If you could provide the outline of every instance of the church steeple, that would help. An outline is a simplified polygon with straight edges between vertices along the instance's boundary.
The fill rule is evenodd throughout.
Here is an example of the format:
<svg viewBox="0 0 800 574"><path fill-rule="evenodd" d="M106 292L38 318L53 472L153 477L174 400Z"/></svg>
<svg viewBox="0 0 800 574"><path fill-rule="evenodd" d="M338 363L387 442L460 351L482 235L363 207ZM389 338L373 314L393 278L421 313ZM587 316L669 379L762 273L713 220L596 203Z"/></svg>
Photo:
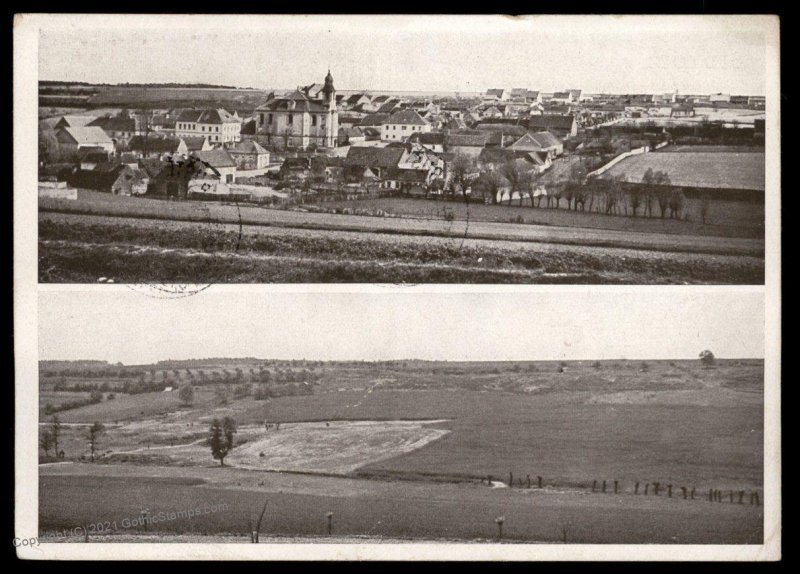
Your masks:
<svg viewBox="0 0 800 574"><path fill-rule="evenodd" d="M333 82L333 78L329 68L324 81L323 93L327 100L332 99L335 94L335 90Z"/></svg>

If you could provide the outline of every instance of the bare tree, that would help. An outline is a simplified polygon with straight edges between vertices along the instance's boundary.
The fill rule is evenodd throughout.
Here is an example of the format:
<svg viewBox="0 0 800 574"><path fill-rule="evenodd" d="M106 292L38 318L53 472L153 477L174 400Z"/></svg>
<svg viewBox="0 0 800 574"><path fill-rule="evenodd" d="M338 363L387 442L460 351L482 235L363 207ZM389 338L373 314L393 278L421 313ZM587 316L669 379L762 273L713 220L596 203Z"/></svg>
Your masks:
<svg viewBox="0 0 800 574"><path fill-rule="evenodd" d="M449 165L451 188L455 194L456 186L460 188L464 199L466 200L466 177L474 168L472 160L467 156L463 154L457 154Z"/></svg>
<svg viewBox="0 0 800 574"><path fill-rule="evenodd" d="M49 451L53 444L53 435L51 429L45 429L41 432L40 439L40 446L44 452L46 457L49 456Z"/></svg>
<svg viewBox="0 0 800 574"><path fill-rule="evenodd" d="M94 422L89 428L87 432L87 436L89 441L91 462L94 462L95 453L99 442L99 438L101 434L105 431L105 426L98 422Z"/></svg>
<svg viewBox="0 0 800 574"><path fill-rule="evenodd" d="M523 197L523 192L526 188L530 191L530 170L526 170L523 166L519 165L515 160L511 160L500 166L498 173L509 183L510 187L509 204L511 203L515 191L519 196L519 206L522 207Z"/></svg>

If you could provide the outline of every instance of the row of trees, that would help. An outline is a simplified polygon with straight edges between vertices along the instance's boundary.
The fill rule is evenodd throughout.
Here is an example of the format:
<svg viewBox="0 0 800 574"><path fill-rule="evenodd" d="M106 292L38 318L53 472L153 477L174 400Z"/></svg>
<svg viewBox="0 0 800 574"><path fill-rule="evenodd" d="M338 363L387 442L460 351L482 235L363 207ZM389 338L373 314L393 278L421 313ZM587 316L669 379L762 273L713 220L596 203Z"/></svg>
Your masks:
<svg viewBox="0 0 800 574"><path fill-rule="evenodd" d="M466 190L471 186L472 197L483 198L493 204L499 204L501 195L509 197L509 206L517 198L520 208L526 203L533 208L561 208L565 202L567 210L592 212L632 217L653 217L679 219L683 217L686 200L684 192L680 189L672 187L668 173L647 169L640 183L629 183L626 175L622 174L612 177L586 179L587 169L582 164L574 163L566 177L553 183L540 184L540 178L518 160L509 161L481 174L476 178L469 177L475 170L468 158L457 156L451 166L451 188L456 195L460 194L466 199ZM701 211L701 219L705 222L707 211L707 201Z"/></svg>

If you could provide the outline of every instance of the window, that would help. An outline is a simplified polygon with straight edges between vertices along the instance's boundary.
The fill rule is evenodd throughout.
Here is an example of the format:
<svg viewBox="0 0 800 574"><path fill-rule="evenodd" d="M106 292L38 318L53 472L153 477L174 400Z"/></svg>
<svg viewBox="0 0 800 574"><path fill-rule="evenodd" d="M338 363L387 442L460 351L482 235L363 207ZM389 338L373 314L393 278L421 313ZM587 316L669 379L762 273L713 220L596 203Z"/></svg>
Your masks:
<svg viewBox="0 0 800 574"><path fill-rule="evenodd" d="M219 132L219 126L217 126L216 129L217 132Z"/></svg>
<svg viewBox="0 0 800 574"><path fill-rule="evenodd" d="M405 126L402 126L402 130L405 131L406 131L407 127L408 126L403 125Z"/></svg>
<svg viewBox="0 0 800 574"><path fill-rule="evenodd" d="M293 114L288 114L288 124L293 124Z"/></svg>
<svg viewBox="0 0 800 574"><path fill-rule="evenodd" d="M263 126L264 122L264 115L262 112L261 114L259 114L260 122Z"/></svg>
<svg viewBox="0 0 800 574"><path fill-rule="evenodd" d="M201 131L205 132L205 126L202 126L201 129Z"/></svg>
<svg viewBox="0 0 800 574"><path fill-rule="evenodd" d="M386 130L389 130L390 128L389 124L388 126L387 124L385 127Z"/></svg>
<svg viewBox="0 0 800 574"><path fill-rule="evenodd" d="M311 118L311 124L312 126L316 126L317 124L317 117L316 115L312 115Z"/></svg>
<svg viewBox="0 0 800 574"><path fill-rule="evenodd" d="M270 113L268 116L268 123L271 124L272 124L273 120L273 114Z"/></svg>

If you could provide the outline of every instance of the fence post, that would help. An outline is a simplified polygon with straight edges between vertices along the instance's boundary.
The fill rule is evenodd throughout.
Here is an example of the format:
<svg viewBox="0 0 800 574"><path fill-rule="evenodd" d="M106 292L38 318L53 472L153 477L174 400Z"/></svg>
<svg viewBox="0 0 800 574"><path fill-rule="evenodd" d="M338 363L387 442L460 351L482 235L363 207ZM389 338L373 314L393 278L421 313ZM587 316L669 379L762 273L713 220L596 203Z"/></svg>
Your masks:
<svg viewBox="0 0 800 574"><path fill-rule="evenodd" d="M649 484L648 482L645 486L644 496L648 495L649 488Z"/></svg>
<svg viewBox="0 0 800 574"><path fill-rule="evenodd" d="M709 495L708 497L710 502L713 502L713 489L709 489Z"/></svg>
<svg viewBox="0 0 800 574"><path fill-rule="evenodd" d="M654 487L654 495L658 496L660 487L660 483L659 482L655 482L653 483Z"/></svg>
<svg viewBox="0 0 800 574"><path fill-rule="evenodd" d="M491 486L492 486L492 476L490 473L487 478L488 485Z"/></svg>
<svg viewBox="0 0 800 574"><path fill-rule="evenodd" d="M594 479L592 485L592 492L595 492L596 490L597 483L596 479Z"/></svg>
<svg viewBox="0 0 800 574"><path fill-rule="evenodd" d="M616 480L614 480L614 493L617 494L618 492L618 481Z"/></svg>
<svg viewBox="0 0 800 574"><path fill-rule="evenodd" d="M729 493L730 503L733 503L734 501L734 492L731 490Z"/></svg>
<svg viewBox="0 0 800 574"><path fill-rule="evenodd" d="M746 493L742 490L743 491L739 491L738 503L741 504L743 503L744 493Z"/></svg>
<svg viewBox="0 0 800 574"><path fill-rule="evenodd" d="M638 495L639 486L639 482L637 482L636 481L635 486L634 494Z"/></svg>
<svg viewBox="0 0 800 574"><path fill-rule="evenodd" d="M668 497L671 498L672 496L672 484L668 484L667 486L668 492Z"/></svg>
<svg viewBox="0 0 800 574"><path fill-rule="evenodd" d="M542 488L543 480L541 476L537 476L537 480L538 488L540 489Z"/></svg>
<svg viewBox="0 0 800 574"><path fill-rule="evenodd" d="M683 496L683 499L687 499L687 488L683 486L681 488Z"/></svg>
<svg viewBox="0 0 800 574"><path fill-rule="evenodd" d="M531 487L531 478L529 474L526 476L527 480L527 488L530 489Z"/></svg>
<svg viewBox="0 0 800 574"><path fill-rule="evenodd" d="M509 488L513 488L513 472L510 472L509 474L509 478L508 485L509 483Z"/></svg>
<svg viewBox="0 0 800 574"><path fill-rule="evenodd" d="M603 480L602 487L602 492L605 493L606 491L606 480Z"/></svg>
<svg viewBox="0 0 800 574"><path fill-rule="evenodd" d="M502 517L498 517L495 521L498 527L498 539L502 539L503 535L503 529L504 517L500 516Z"/></svg>
<svg viewBox="0 0 800 574"><path fill-rule="evenodd" d="M696 490L695 487L692 487L690 495L690 497L693 501L695 498L695 494Z"/></svg>
<svg viewBox="0 0 800 574"><path fill-rule="evenodd" d="M333 513L329 511L326 515L327 519L327 532L329 536L332 535L332 525Z"/></svg>

